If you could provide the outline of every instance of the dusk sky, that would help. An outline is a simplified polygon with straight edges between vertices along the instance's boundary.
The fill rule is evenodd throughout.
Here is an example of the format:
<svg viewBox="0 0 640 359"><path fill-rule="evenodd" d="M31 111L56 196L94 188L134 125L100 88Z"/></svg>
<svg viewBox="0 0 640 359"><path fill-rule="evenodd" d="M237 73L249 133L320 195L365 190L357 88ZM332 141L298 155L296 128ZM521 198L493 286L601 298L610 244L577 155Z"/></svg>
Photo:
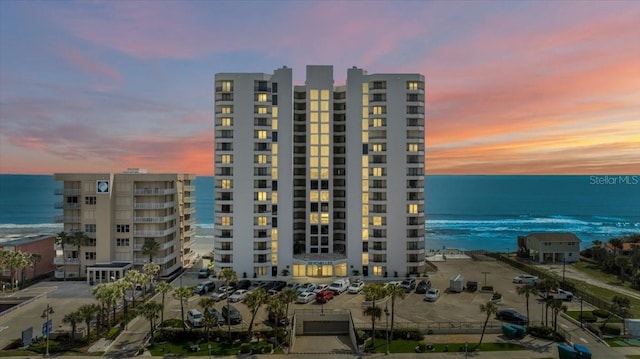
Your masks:
<svg viewBox="0 0 640 359"><path fill-rule="evenodd" d="M423 73L426 80L426 174L640 174L640 1L211 1L22 1L0 0L0 173L50 174L56 172L120 172L129 167L141 167L153 172L184 172L213 176L213 76L219 72L271 72L283 66L293 68L294 84L304 84L305 65L334 65L335 86L344 84L347 69L355 65L372 73Z"/></svg>

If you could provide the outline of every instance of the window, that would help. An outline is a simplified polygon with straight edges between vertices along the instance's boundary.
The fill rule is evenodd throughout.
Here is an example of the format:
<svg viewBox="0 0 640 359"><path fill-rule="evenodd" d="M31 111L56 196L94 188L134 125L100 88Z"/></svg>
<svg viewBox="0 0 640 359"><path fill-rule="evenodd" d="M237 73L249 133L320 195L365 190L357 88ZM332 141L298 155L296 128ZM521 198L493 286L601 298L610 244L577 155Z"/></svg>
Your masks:
<svg viewBox="0 0 640 359"><path fill-rule="evenodd" d="M85 259L88 260L95 260L96 258L96 252L85 252Z"/></svg>
<svg viewBox="0 0 640 359"><path fill-rule="evenodd" d="M415 143L408 143L407 146L407 150L410 152L419 152L419 144Z"/></svg>
<svg viewBox="0 0 640 359"><path fill-rule="evenodd" d="M95 233L96 231L96 224L86 224L84 225L85 229L84 232L89 233Z"/></svg>
<svg viewBox="0 0 640 359"><path fill-rule="evenodd" d="M130 232L130 225L126 224L120 224L116 225L116 232L121 233L126 233Z"/></svg>
<svg viewBox="0 0 640 359"><path fill-rule="evenodd" d="M408 213L415 214L419 213L418 212L418 204L409 204L408 207Z"/></svg>
<svg viewBox="0 0 640 359"><path fill-rule="evenodd" d="M228 179L224 179L222 180L221 181L221 187L224 189L231 189L233 187L232 182L232 180Z"/></svg>
<svg viewBox="0 0 640 359"><path fill-rule="evenodd" d="M233 125L233 121L232 118L228 117L224 117L220 119L220 125L223 126L231 126Z"/></svg>
<svg viewBox="0 0 640 359"><path fill-rule="evenodd" d="M91 246L95 247L96 245L96 239L94 238L88 238L86 244L86 246Z"/></svg>
<svg viewBox="0 0 640 359"><path fill-rule="evenodd" d="M264 226L268 225L268 220L266 216L261 216L256 218L255 224L260 226Z"/></svg>
<svg viewBox="0 0 640 359"><path fill-rule="evenodd" d="M265 106L257 106L256 110L255 112L259 114L267 114L267 107Z"/></svg>
<svg viewBox="0 0 640 359"><path fill-rule="evenodd" d="M386 106L373 106L372 110L373 114L379 115L380 114L385 114L386 112Z"/></svg>
<svg viewBox="0 0 640 359"><path fill-rule="evenodd" d="M268 137L268 131L264 130L259 130L254 132L254 138L261 139L267 139Z"/></svg>
<svg viewBox="0 0 640 359"><path fill-rule="evenodd" d="M231 81L222 81L221 84L221 91L223 91L228 92L233 91L233 82Z"/></svg>
<svg viewBox="0 0 640 359"><path fill-rule="evenodd" d="M268 200L267 196L267 192L256 192L255 194L255 198L253 199L260 201L266 201Z"/></svg>
<svg viewBox="0 0 640 359"><path fill-rule="evenodd" d="M95 205L96 203L96 196L86 196L85 199L85 204L88 205Z"/></svg>
<svg viewBox="0 0 640 359"><path fill-rule="evenodd" d="M378 167L375 167L371 168L371 175L374 176L385 176L386 174L385 168Z"/></svg>
<svg viewBox="0 0 640 359"><path fill-rule="evenodd" d="M233 224L232 217L226 216L222 216L221 219L221 225L228 226L232 225Z"/></svg>
<svg viewBox="0 0 640 359"><path fill-rule="evenodd" d="M407 89L410 90L418 90L418 82L413 81L409 81L408 83L407 81Z"/></svg>
<svg viewBox="0 0 640 359"><path fill-rule="evenodd" d="M385 119L379 118L375 118L371 120L371 127L381 127L386 126L386 122Z"/></svg>
<svg viewBox="0 0 640 359"><path fill-rule="evenodd" d="M116 246L119 247L126 247L130 246L130 239L128 238L117 238L116 241Z"/></svg>
<svg viewBox="0 0 640 359"><path fill-rule="evenodd" d="M267 98L268 98L266 93L260 93L256 94L256 101L259 102L267 102Z"/></svg>
<svg viewBox="0 0 640 359"><path fill-rule="evenodd" d="M221 155L221 162L225 164L229 164L233 162L233 157L232 155L224 154L226 155Z"/></svg>
<svg viewBox="0 0 640 359"><path fill-rule="evenodd" d="M268 156L263 154L264 155L255 155L254 158L254 163L262 164L266 164L268 161Z"/></svg>
<svg viewBox="0 0 640 359"><path fill-rule="evenodd" d="M233 107L231 106L220 106L220 112L224 114L229 114L233 113Z"/></svg>

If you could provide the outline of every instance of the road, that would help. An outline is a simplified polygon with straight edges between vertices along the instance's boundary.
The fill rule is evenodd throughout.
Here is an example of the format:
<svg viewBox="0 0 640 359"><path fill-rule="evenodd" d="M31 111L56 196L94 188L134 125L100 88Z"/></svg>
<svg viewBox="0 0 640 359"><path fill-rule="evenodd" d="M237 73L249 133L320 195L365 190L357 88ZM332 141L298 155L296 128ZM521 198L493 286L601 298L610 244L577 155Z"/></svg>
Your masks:
<svg viewBox="0 0 640 359"><path fill-rule="evenodd" d="M539 267L542 269L547 269L561 277L562 277L564 272L565 277L569 278L583 281L591 284L617 292L622 293L630 297L640 300L640 292L620 286L616 285L612 285L591 277L586 274L575 269L570 265L564 266L561 264L554 265L540 265Z"/></svg>

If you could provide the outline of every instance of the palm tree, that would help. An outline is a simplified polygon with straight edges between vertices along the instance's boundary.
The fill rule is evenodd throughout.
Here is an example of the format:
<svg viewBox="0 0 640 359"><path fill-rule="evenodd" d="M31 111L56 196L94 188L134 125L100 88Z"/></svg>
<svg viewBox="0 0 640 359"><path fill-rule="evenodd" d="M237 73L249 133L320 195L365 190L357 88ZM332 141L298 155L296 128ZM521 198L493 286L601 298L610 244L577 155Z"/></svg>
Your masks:
<svg viewBox="0 0 640 359"><path fill-rule="evenodd" d="M63 281L66 281L66 259L65 246L71 242L71 236L69 236L66 232L62 231L58 233L57 232L55 242L56 244L61 246L62 250L63 264Z"/></svg>
<svg viewBox="0 0 640 359"><path fill-rule="evenodd" d="M606 318L600 326L601 329L604 328L609 321L614 315L618 315L621 313L627 316L630 308L630 300L628 297L618 296L617 295L612 298L612 305L609 316ZM623 329L624 327L624 321L623 323Z"/></svg>
<svg viewBox="0 0 640 359"><path fill-rule="evenodd" d="M97 300L99 301L101 308L99 315L99 325L97 326L98 334L99 336L101 326L103 326L106 322L108 326L108 316L105 316L105 311L109 314L109 307L110 303L109 298L111 289L105 283L101 283L93 288L92 293Z"/></svg>
<svg viewBox="0 0 640 359"><path fill-rule="evenodd" d="M392 285L387 288L387 293L391 299L391 317L390 336L390 340L393 340L394 321L395 309L395 301L396 297L400 297L401 299L405 298L406 294L405 289L399 286Z"/></svg>
<svg viewBox="0 0 640 359"><path fill-rule="evenodd" d="M548 326L548 312L549 304L552 299L548 294L549 293L558 289L559 287L559 281L554 278L546 278L540 281L537 286L539 291L548 293L543 299L545 303L545 326Z"/></svg>
<svg viewBox="0 0 640 359"><path fill-rule="evenodd" d="M132 269L134 270L130 270L125 274L124 281L125 282L126 282L130 288L132 293L132 307L135 308L135 302L136 286L140 283L141 283L143 279L143 275L138 270Z"/></svg>
<svg viewBox="0 0 640 359"><path fill-rule="evenodd" d="M363 291L365 294L365 301L371 301L372 303L371 307L367 306L363 311L363 314L371 317L372 327L372 348L376 349L375 348L375 321L381 317L382 313L382 309L377 306L377 300L383 299L387 294L387 289L381 284L368 284L363 287Z"/></svg>
<svg viewBox="0 0 640 359"><path fill-rule="evenodd" d="M225 268L221 270L219 274L219 278L224 280L225 282L225 286L227 286L228 287L231 282L234 282L238 280L237 273L231 268ZM231 324L229 316L227 316L228 333L228 337L231 342ZM227 300L227 308L229 308L230 304L230 296L227 295L226 302Z"/></svg>
<svg viewBox="0 0 640 359"><path fill-rule="evenodd" d="M608 242L613 249L615 254L618 255L620 250L622 250L624 242L622 238L610 238Z"/></svg>
<svg viewBox="0 0 640 359"><path fill-rule="evenodd" d="M297 298L297 291L289 287L285 287L278 295L285 306L285 315L288 319L289 308L291 303L295 302Z"/></svg>
<svg viewBox="0 0 640 359"><path fill-rule="evenodd" d="M271 297L268 301L267 307L267 311L273 314L275 319L274 330L274 334L275 346L278 346L278 324L280 320L285 314L286 309L285 308L285 303L283 302L283 298L278 295L278 296Z"/></svg>
<svg viewBox="0 0 640 359"><path fill-rule="evenodd" d="M70 243L76 246L77 248L78 270L78 277L81 277L82 262L81 259L81 247L87 245L89 241L89 238L84 232L80 231L76 231L71 238L71 239Z"/></svg>
<svg viewBox="0 0 640 359"><path fill-rule="evenodd" d="M203 310L203 322L205 334L208 343L209 339L209 332L213 327L218 325L217 320L210 312L210 309L215 307L215 303L216 303L215 299L209 296L199 298L198 304Z"/></svg>
<svg viewBox="0 0 640 359"><path fill-rule="evenodd" d="M85 323L87 328L87 338L90 342L90 331L91 321L97 316L100 311L100 306L96 304L84 304L77 309L80 314L82 319Z"/></svg>
<svg viewBox="0 0 640 359"><path fill-rule="evenodd" d="M486 317L484 322L480 340L479 343L470 351L473 351L479 347L481 345L483 338L489 319L497 313L498 309L496 305L496 304L491 301L489 301L485 304L480 304L480 309L481 313L486 313Z"/></svg>
<svg viewBox="0 0 640 359"><path fill-rule="evenodd" d="M526 310L527 318L530 318L529 305L529 300L531 295L535 296L535 295L539 294L536 286L532 284L526 284L521 286L517 286L517 294L520 295L524 295L526 299ZM529 324L528 322L527 327Z"/></svg>
<svg viewBox="0 0 640 359"><path fill-rule="evenodd" d="M128 309L126 291L128 288L128 284L125 280L121 280L116 282L112 282L108 284L112 288L111 292L111 296L113 301L112 311L112 315L114 324L115 324L115 317L117 306L117 301L122 299L123 303L123 310L124 318L125 322L128 321Z"/></svg>
<svg viewBox="0 0 640 359"><path fill-rule="evenodd" d="M153 256L160 248L160 243L158 242L153 238L145 238L143 246L141 251L143 255L148 255L149 257L149 263L153 263Z"/></svg>
<svg viewBox="0 0 640 359"><path fill-rule="evenodd" d="M164 324L164 318L165 298L166 294L172 290L173 290L173 286L170 284L166 282L160 282L157 287L157 289L162 295L162 299L161 304L162 308L161 315L160 324L161 326L163 322Z"/></svg>
<svg viewBox="0 0 640 359"><path fill-rule="evenodd" d="M154 280L156 280L158 275L160 271L160 266L157 264L153 263L149 262L151 263L146 263L143 267L143 273L147 275L149 280L147 281L149 282L151 287L151 291L153 292L153 284ZM146 291L146 286L144 286L144 287Z"/></svg>
<svg viewBox="0 0 640 359"><path fill-rule="evenodd" d="M42 256L40 254L36 253L31 253L29 259L31 267L32 265L33 273L33 278L37 277L37 270L36 272L37 265L40 261L42 258Z"/></svg>
<svg viewBox="0 0 640 359"><path fill-rule="evenodd" d="M189 297L191 297L193 293L193 289L191 287L187 287L183 286L184 287L178 287L174 289L173 293L173 297L178 300L180 301L181 314L181 318L183 327L183 331L186 331L186 328L184 314L184 306L186 303Z"/></svg>
<svg viewBox="0 0 640 359"><path fill-rule="evenodd" d="M77 327L77 324L83 320L81 313L77 311L73 311L65 315L62 320L63 323L71 325L72 330L71 331L71 342L75 341L75 335Z"/></svg>
<svg viewBox="0 0 640 359"><path fill-rule="evenodd" d="M260 288L250 293L245 297L244 302L246 306L247 306L251 313L251 320L248 329L248 335L250 339L252 336L252 330L255 318L261 305L266 302L268 298L268 294L264 289Z"/></svg>
<svg viewBox="0 0 640 359"><path fill-rule="evenodd" d="M554 341L556 336L557 330L557 322L558 314L561 312L566 312L567 310L567 306L563 304L562 300L557 299L553 299L552 301L551 299L549 306L551 307L553 315L553 325Z"/></svg>
<svg viewBox="0 0 640 359"><path fill-rule="evenodd" d="M619 268L620 274L620 279L623 283L625 279L625 273L627 268L631 268L631 264L630 257L628 256L623 255L619 255L614 258L614 262L617 267Z"/></svg>
<svg viewBox="0 0 640 359"><path fill-rule="evenodd" d="M158 313L163 309L159 303L152 301L147 302L143 303L139 309L138 313L144 317L149 320L150 326L150 338L152 344L153 342L153 335L155 327L155 322L159 317Z"/></svg>

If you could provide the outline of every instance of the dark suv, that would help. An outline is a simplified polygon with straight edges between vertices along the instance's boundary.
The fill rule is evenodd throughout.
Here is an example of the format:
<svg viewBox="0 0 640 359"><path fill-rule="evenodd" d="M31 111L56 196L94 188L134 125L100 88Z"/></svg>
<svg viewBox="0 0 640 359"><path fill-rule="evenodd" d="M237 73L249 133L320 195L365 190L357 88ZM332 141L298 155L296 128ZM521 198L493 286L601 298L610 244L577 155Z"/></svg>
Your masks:
<svg viewBox="0 0 640 359"><path fill-rule="evenodd" d="M218 326L226 324L224 316L215 308L209 308L208 310L208 314L212 316L217 324Z"/></svg>
<svg viewBox="0 0 640 359"><path fill-rule="evenodd" d="M415 293L422 294L426 294L426 293L431 287L431 283L429 279L423 279L425 280L421 280L416 287L415 292Z"/></svg>
<svg viewBox="0 0 640 359"><path fill-rule="evenodd" d="M222 308L222 315L224 316L225 320L225 325L227 322L227 320L233 325L242 323L242 316L238 309L231 305L227 306L228 305L224 305Z"/></svg>

